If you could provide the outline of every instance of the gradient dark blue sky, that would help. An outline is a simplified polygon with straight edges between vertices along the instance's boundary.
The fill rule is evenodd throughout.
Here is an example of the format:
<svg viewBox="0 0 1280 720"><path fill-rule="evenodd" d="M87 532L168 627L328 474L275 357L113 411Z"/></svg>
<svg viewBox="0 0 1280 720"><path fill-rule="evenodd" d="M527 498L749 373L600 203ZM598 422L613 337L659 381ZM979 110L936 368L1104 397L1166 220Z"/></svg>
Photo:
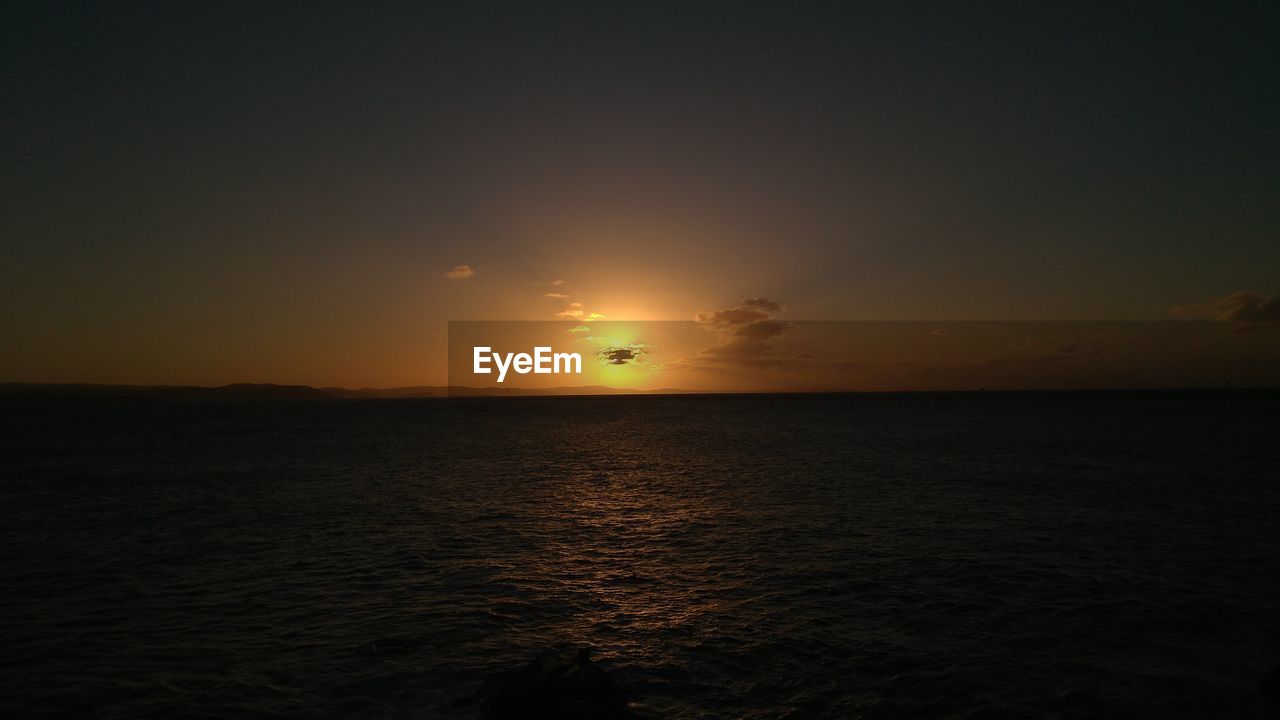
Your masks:
<svg viewBox="0 0 1280 720"><path fill-rule="evenodd" d="M1141 319L1166 317L1170 307L1248 290L1269 296L1280 288L1280 12L1274 3L1081 7L1078 3L828 5L750 4L413 4L393 13L330 5L8 7L3 20L5 89L0 331L9 347L0 379L153 382L269 381L385 385L432 381L447 319L552 317L563 308L543 297L553 279L586 308L618 317L681 318L760 295L785 303L792 318ZM460 263L474 267L474 276L454 282L441 274Z"/></svg>

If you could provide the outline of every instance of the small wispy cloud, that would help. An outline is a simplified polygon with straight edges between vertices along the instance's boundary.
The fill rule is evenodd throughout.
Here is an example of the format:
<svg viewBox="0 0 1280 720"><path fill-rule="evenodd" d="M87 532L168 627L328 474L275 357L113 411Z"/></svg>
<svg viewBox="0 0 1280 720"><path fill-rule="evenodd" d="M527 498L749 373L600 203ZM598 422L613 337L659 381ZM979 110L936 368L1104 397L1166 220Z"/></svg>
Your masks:
<svg viewBox="0 0 1280 720"><path fill-rule="evenodd" d="M567 293L559 292L544 293L544 296L560 303L561 309L555 313L558 318L563 319L585 321L587 322L604 319L605 315L601 313L588 311L583 303L573 300L573 296Z"/></svg>
<svg viewBox="0 0 1280 720"><path fill-rule="evenodd" d="M583 304L579 302L570 302L562 310L556 313L558 317L565 319L583 319L585 312L583 308Z"/></svg>
<svg viewBox="0 0 1280 720"><path fill-rule="evenodd" d="M451 280L462 280L475 276L475 271L471 266L464 264L454 266L451 270L444 273L445 277Z"/></svg>

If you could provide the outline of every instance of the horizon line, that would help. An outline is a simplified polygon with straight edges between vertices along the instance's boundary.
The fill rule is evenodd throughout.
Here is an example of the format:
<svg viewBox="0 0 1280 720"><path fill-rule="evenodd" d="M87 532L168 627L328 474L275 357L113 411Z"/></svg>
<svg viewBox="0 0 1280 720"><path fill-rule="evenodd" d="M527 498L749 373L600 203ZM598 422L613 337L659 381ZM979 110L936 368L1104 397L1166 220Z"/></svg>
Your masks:
<svg viewBox="0 0 1280 720"><path fill-rule="evenodd" d="M504 388L451 385L423 385L354 388L295 384L238 382L219 385L202 385L5 381L0 383L0 396L41 396L40 390L83 391L87 394L98 391L144 394L148 392L174 393L191 392L204 396L184 399L305 400L419 400L542 397L670 396L685 395L801 395L974 394L1136 392L1223 392L1278 391L1280 386L1161 386L977 388L908 388L884 390L845 388L730 390L694 390L678 388L659 388L648 390L600 385L562 386L547 388ZM236 391L249 393L236 398ZM45 394L42 399L55 399Z"/></svg>

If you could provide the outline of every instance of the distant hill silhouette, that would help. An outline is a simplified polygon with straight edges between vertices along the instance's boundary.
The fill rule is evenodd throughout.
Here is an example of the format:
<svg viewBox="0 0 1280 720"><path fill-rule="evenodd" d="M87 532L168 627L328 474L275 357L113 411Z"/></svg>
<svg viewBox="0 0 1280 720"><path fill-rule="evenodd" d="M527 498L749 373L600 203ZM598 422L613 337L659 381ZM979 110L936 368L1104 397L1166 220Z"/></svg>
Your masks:
<svg viewBox="0 0 1280 720"><path fill-rule="evenodd" d="M664 389L643 391L599 385L545 388L436 386L419 386L388 388L371 388L353 389L326 387L320 389L337 397L352 398L415 398L438 397L489 397L567 395L657 394L680 394L692 392L678 389Z"/></svg>
<svg viewBox="0 0 1280 720"><path fill-rule="evenodd" d="M682 394L695 392L675 389L665 389L642 391L638 390L598 385L546 388L519 388L489 387L477 388L462 386L451 386L446 389L451 397L489 397L512 396L533 396L598 395L637 394Z"/></svg>
<svg viewBox="0 0 1280 720"><path fill-rule="evenodd" d="M676 389L640 391L602 386L563 387L538 389L493 387L479 388L459 386L424 386L352 389L332 387L318 388L302 385L290 385L239 383L215 387L191 386L159 386L80 384L0 383L0 398L55 399L153 399L203 401L294 400L325 400L358 399L472 397L497 397L631 394L674 394L690 392Z"/></svg>
<svg viewBox="0 0 1280 720"><path fill-rule="evenodd" d="M117 398L195 400L306 400L335 399L334 395L306 385L289 385L238 383L215 387L189 386L156 386L75 384L2 383L0 387L0 397L19 398L71 399L88 398Z"/></svg>
<svg viewBox="0 0 1280 720"><path fill-rule="evenodd" d="M408 387L380 388L368 388L352 389L336 387L324 387L319 389L333 396L352 399L367 398L420 398L443 397L448 395L447 388L438 386L410 386Z"/></svg>

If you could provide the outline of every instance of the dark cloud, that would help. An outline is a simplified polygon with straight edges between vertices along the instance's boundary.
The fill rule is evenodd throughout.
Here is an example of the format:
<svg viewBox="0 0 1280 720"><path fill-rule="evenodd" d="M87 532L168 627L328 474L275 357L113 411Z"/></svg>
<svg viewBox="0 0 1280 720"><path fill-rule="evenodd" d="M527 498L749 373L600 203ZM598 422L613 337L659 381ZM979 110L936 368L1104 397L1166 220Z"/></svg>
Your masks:
<svg viewBox="0 0 1280 720"><path fill-rule="evenodd" d="M1242 291L1202 303L1172 307L1170 312L1178 317L1207 318L1222 321L1249 322L1280 322L1280 295L1264 297L1249 291Z"/></svg>
<svg viewBox="0 0 1280 720"><path fill-rule="evenodd" d="M775 314L785 310L781 304L765 298L756 297L743 300L739 305L727 309L711 311L701 311L695 314L695 320L700 323L708 325L721 327L754 323L768 320Z"/></svg>
<svg viewBox="0 0 1280 720"><path fill-rule="evenodd" d="M626 364L635 359L636 355L635 351L629 348L621 347L608 347L598 351L598 357L609 364L620 365Z"/></svg>
<svg viewBox="0 0 1280 720"><path fill-rule="evenodd" d="M762 309L743 305L732 308L723 310L698 312L695 316L696 322L713 325L726 325L753 322L770 318L770 313Z"/></svg>
<svg viewBox="0 0 1280 720"><path fill-rule="evenodd" d="M597 353L598 358L604 363L612 365L624 365L637 363L652 348L649 344L633 343L619 347L608 347L600 349Z"/></svg>
<svg viewBox="0 0 1280 720"><path fill-rule="evenodd" d="M757 297L755 298L749 298L743 301L742 306L759 308L769 313L773 313L782 312L785 308L779 303L765 298Z"/></svg>
<svg viewBox="0 0 1280 720"><path fill-rule="evenodd" d="M698 312L695 316L696 321L718 337L719 342L680 363L687 367L709 367L777 365L784 359L772 342L785 334L790 324L773 319L774 315L783 311L785 307L780 303L763 297L752 297L731 308Z"/></svg>
<svg viewBox="0 0 1280 720"><path fill-rule="evenodd" d="M741 325L733 329L732 336L746 340L762 341L781 336L789 326L788 323L771 320L764 320Z"/></svg>

